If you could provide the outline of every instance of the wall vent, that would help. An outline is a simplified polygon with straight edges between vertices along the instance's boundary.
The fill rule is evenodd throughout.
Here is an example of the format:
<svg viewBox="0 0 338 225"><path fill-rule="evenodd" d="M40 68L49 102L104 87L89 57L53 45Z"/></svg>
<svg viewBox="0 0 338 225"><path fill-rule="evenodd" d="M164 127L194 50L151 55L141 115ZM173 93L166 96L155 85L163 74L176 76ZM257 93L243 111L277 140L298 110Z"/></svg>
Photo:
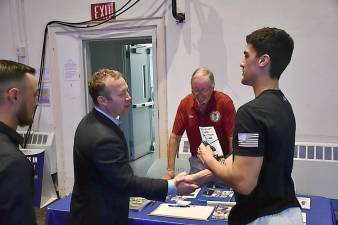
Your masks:
<svg viewBox="0 0 338 225"><path fill-rule="evenodd" d="M338 161L338 144L330 143L323 143L303 142L296 142L294 152L294 158L296 159L317 160L334 161Z"/></svg>
<svg viewBox="0 0 338 225"><path fill-rule="evenodd" d="M34 132L31 132L27 142L27 148L32 149L45 149L46 154L48 162L50 169L50 173L53 174L57 172L56 161L56 153L55 148L54 133L50 132L38 132L32 131ZM16 131L23 137L24 137L26 133L26 131Z"/></svg>
<svg viewBox="0 0 338 225"><path fill-rule="evenodd" d="M337 177L338 167L338 143L327 143L305 142L296 142L294 152L294 159L293 173L292 173L295 183L297 193L301 193L305 194L323 196L330 198L338 199L338 181Z"/></svg>

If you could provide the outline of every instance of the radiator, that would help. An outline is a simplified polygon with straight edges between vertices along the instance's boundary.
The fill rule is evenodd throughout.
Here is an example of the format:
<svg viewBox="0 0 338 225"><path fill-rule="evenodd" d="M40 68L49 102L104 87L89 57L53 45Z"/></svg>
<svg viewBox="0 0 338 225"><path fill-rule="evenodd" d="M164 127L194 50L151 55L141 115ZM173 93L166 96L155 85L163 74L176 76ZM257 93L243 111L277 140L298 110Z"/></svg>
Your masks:
<svg viewBox="0 0 338 225"><path fill-rule="evenodd" d="M329 198L333 198L338 199L338 143L325 143L303 142L296 142L295 146L294 157L294 165L292 175L294 179L297 193L324 196Z"/></svg>

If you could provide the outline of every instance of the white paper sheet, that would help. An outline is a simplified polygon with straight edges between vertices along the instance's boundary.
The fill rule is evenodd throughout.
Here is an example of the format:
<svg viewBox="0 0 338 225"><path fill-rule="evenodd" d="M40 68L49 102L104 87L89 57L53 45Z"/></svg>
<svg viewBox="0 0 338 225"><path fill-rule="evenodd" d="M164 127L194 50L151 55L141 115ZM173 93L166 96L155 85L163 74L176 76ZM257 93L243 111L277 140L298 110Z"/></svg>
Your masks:
<svg viewBox="0 0 338 225"><path fill-rule="evenodd" d="M221 146L219 142L218 137L215 130L213 126L209 126L207 127L199 127L200 132L202 141L207 143L215 148L214 155L221 157L223 156L223 152Z"/></svg>
<svg viewBox="0 0 338 225"><path fill-rule="evenodd" d="M186 195L180 196L184 199L195 199L200 191L202 189L200 188L197 189L193 192L188 195Z"/></svg>
<svg viewBox="0 0 338 225"><path fill-rule="evenodd" d="M212 206L207 206L191 205L187 207L170 207L174 205L175 204L170 204L164 203L160 205L157 208L148 215L157 216L171 217L178 218L190 219L199 220L208 220L209 216L210 216L214 209L214 207Z"/></svg>
<svg viewBox="0 0 338 225"><path fill-rule="evenodd" d="M302 214L303 224L306 225L307 221L307 217L306 213L302 212Z"/></svg>
<svg viewBox="0 0 338 225"><path fill-rule="evenodd" d="M303 209L310 209L311 201L311 199L306 197L297 197L298 200L300 204Z"/></svg>

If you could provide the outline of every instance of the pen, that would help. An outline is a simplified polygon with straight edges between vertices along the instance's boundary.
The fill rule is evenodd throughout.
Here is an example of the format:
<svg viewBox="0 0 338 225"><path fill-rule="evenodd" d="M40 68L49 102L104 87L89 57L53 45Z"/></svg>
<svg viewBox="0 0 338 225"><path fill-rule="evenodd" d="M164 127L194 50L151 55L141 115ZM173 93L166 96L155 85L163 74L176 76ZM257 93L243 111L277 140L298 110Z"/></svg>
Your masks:
<svg viewBox="0 0 338 225"><path fill-rule="evenodd" d="M182 205L172 204L167 206L172 207L177 207L181 208L190 207L189 205Z"/></svg>

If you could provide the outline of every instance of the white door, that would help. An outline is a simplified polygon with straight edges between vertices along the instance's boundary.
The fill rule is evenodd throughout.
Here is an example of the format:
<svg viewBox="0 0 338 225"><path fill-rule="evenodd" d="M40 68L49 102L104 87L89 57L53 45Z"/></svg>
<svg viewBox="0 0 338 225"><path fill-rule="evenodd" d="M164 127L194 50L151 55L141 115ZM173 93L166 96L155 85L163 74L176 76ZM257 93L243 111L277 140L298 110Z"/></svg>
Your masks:
<svg viewBox="0 0 338 225"><path fill-rule="evenodd" d="M154 146L155 142L154 133L155 122L153 114L154 101L153 92L153 77L152 70L153 72L152 63L152 44L139 44L135 45L125 45L126 55L125 53L126 59L125 58L126 65L125 72L127 75L129 82L129 87L132 98L132 110L129 118L130 122L129 142L130 152L130 159L134 160L154 151Z"/></svg>

